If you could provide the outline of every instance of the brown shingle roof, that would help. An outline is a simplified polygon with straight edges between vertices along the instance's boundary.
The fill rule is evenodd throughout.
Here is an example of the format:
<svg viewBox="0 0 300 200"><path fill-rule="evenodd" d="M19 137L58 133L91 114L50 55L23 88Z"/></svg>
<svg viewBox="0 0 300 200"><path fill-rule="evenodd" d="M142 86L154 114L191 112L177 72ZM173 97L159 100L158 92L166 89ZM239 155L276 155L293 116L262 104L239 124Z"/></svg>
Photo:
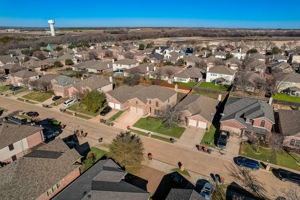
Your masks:
<svg viewBox="0 0 300 200"><path fill-rule="evenodd" d="M92 90L100 88L105 86L111 84L109 81L108 77L95 75L74 84L74 87L80 90L83 88L90 88Z"/></svg>
<svg viewBox="0 0 300 200"><path fill-rule="evenodd" d="M278 110L279 120L279 124L281 129L281 133L286 136L294 135L300 133L300 124L298 120L299 118L300 120L300 111L294 110Z"/></svg>
<svg viewBox="0 0 300 200"><path fill-rule="evenodd" d="M209 68L209 72L213 73L224 74L229 75L233 75L237 72L236 71L229 68L229 67L222 65L218 65L220 66L216 66Z"/></svg>

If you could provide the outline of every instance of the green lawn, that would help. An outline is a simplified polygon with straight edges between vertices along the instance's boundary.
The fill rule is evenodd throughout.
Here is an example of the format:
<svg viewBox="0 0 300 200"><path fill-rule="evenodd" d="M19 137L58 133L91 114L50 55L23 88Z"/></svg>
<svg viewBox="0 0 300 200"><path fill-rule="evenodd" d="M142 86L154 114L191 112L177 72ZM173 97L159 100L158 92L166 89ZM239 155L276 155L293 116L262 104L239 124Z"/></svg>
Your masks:
<svg viewBox="0 0 300 200"><path fill-rule="evenodd" d="M148 136L148 134L142 131L130 129L130 131L136 134L143 135L144 136Z"/></svg>
<svg viewBox="0 0 300 200"><path fill-rule="evenodd" d="M208 89L217 90L226 91L228 90L230 86L224 85L225 86L220 86L213 84L215 83L207 82L202 82L199 87L199 88Z"/></svg>
<svg viewBox="0 0 300 200"><path fill-rule="evenodd" d="M156 132L161 134L177 138L181 138L180 137L185 130L185 128L183 127L181 127L175 124L173 127L169 128L166 127L161 120L154 118L150 118L150 117L148 118L142 118L136 122L133 126L139 128L147 130L152 132Z"/></svg>
<svg viewBox="0 0 300 200"><path fill-rule="evenodd" d="M67 108L67 109L78 112L88 115L95 117L98 115L101 110L100 108L97 112L93 112L86 110L84 105L80 104L80 102L77 102L75 103Z"/></svg>
<svg viewBox="0 0 300 200"><path fill-rule="evenodd" d="M200 143L201 144L207 146L216 147L214 143L214 140L216 129L213 125L211 125L209 130L205 132L205 133ZM205 144L205 142L210 142L210 144Z"/></svg>
<svg viewBox="0 0 300 200"><path fill-rule="evenodd" d="M203 95L214 99L218 99L218 95L220 94L214 93L209 93L200 91L198 92L193 92L193 94ZM225 95L222 95L222 101L225 97Z"/></svg>
<svg viewBox="0 0 300 200"><path fill-rule="evenodd" d="M11 86L7 85L5 86L0 86L0 92L4 92L10 89Z"/></svg>
<svg viewBox="0 0 300 200"><path fill-rule="evenodd" d="M277 100L287 101L294 102L299 102L300 104L300 97L296 97L290 96L286 94L276 93L278 94L273 95L273 98Z"/></svg>
<svg viewBox="0 0 300 200"><path fill-rule="evenodd" d="M153 135L150 137L156 139L171 143L169 138L164 137L157 135ZM148 136L148 134L142 131L131 129L130 131L137 134L145 136Z"/></svg>
<svg viewBox="0 0 300 200"><path fill-rule="evenodd" d="M90 151L87 155L87 156L83 162L84 162L84 171L85 171L91 167L94 163L104 156L107 152L98 148L94 147L93 148L92 146ZM89 157L90 153L94 153L95 157L95 161L93 163L93 160Z"/></svg>
<svg viewBox="0 0 300 200"><path fill-rule="evenodd" d="M111 121L113 121L120 117L123 113L125 111L120 111L118 112L108 119Z"/></svg>
<svg viewBox="0 0 300 200"><path fill-rule="evenodd" d="M52 103L51 102L51 106L57 106L61 104L69 98L60 98L59 100L55 101Z"/></svg>
<svg viewBox="0 0 300 200"><path fill-rule="evenodd" d="M177 84L183 86L187 86L192 87L196 85L198 83L194 82L183 83L181 82L174 82L174 84Z"/></svg>
<svg viewBox="0 0 300 200"><path fill-rule="evenodd" d="M300 156L299 154L291 153L291 155L284 151L280 152L276 152L275 150L259 147L259 153L256 153L251 145L250 145L246 143L242 143L240 147L240 154L255 159L271 163L285 167L293 169L298 170L300 171L300 165L297 164L295 159L296 159L300 160Z"/></svg>
<svg viewBox="0 0 300 200"><path fill-rule="evenodd" d="M23 96L23 98L32 100L40 102L43 102L52 97L53 93L52 91L50 92L33 92Z"/></svg>
<svg viewBox="0 0 300 200"><path fill-rule="evenodd" d="M12 94L16 95L17 94L28 90L28 88L22 88L18 90L12 92Z"/></svg>

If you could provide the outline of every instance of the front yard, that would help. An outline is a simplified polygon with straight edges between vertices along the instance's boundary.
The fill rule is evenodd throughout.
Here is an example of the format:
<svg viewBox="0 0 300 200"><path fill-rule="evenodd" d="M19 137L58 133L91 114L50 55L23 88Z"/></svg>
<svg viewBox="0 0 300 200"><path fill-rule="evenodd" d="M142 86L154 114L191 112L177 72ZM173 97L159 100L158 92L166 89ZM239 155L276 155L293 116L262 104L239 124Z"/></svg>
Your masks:
<svg viewBox="0 0 300 200"><path fill-rule="evenodd" d="M40 102L43 102L52 97L53 93L54 92L50 91L48 92L33 92L26 95L22 96L22 98L28 99Z"/></svg>
<svg viewBox="0 0 300 200"><path fill-rule="evenodd" d="M276 93L278 94L273 95L273 99L285 101L295 102L299 102L300 104L300 97L296 97L290 96L286 94Z"/></svg>
<svg viewBox="0 0 300 200"><path fill-rule="evenodd" d="M200 143L202 145L207 146L216 147L214 142L215 138L216 129L214 125L211 125L210 129L207 131L205 133Z"/></svg>
<svg viewBox="0 0 300 200"><path fill-rule="evenodd" d="M169 136L171 137L180 138L184 131L185 131L185 127L181 127L175 124L171 127L170 128L165 125L160 119L153 118L147 117L149 118L142 118L136 122L133 126L139 128L150 131L150 132L154 132Z"/></svg>
<svg viewBox="0 0 300 200"><path fill-rule="evenodd" d="M4 92L10 89L11 86L7 85L3 86L0 86L0 92Z"/></svg>
<svg viewBox="0 0 300 200"><path fill-rule="evenodd" d="M111 117L108 119L111 121L113 121L120 117L124 112L125 111L119 111Z"/></svg>
<svg viewBox="0 0 300 200"><path fill-rule="evenodd" d="M199 88L206 89L217 90L226 91L231 87L227 85L221 86L215 85L214 83L208 82L202 82L199 87Z"/></svg>
<svg viewBox="0 0 300 200"><path fill-rule="evenodd" d="M89 153L87 155L84 161L83 160L84 164L84 170L82 171L85 171L90 168L90 167L107 153L106 151L100 149L95 147L91 147L91 149ZM95 157L94 161L88 156L92 153L93 153Z"/></svg>
<svg viewBox="0 0 300 200"><path fill-rule="evenodd" d="M244 156L270 163L289 168L293 169L298 170L300 171L300 165L298 164L297 164L296 160L300 160L300 156L299 154L291 153L290 154L284 151L278 152L272 149L265 148L259 147L258 153L247 143L242 143L240 147L240 154Z"/></svg>
<svg viewBox="0 0 300 200"><path fill-rule="evenodd" d="M101 108L96 112L92 112L87 110L83 104L80 104L80 102L77 102L75 103L67 108L67 109L77 112L85 114L91 116L96 117L101 112ZM105 107L104 105L103 109Z"/></svg>

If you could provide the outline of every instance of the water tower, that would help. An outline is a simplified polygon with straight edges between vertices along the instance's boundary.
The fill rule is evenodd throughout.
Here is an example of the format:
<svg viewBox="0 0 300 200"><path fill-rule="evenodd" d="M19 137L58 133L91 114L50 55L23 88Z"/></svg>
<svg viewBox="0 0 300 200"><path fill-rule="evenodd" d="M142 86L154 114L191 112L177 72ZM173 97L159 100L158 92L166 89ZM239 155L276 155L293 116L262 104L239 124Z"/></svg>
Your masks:
<svg viewBox="0 0 300 200"><path fill-rule="evenodd" d="M55 21L53 20L48 20L48 24L50 25L51 36L55 36L55 31L54 27Z"/></svg>

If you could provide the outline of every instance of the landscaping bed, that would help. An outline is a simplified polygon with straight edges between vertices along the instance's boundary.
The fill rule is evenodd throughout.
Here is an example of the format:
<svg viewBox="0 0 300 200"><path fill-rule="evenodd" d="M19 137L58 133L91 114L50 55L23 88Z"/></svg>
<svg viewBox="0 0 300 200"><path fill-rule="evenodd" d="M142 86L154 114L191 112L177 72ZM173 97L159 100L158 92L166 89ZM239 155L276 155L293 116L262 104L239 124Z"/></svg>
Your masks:
<svg viewBox="0 0 300 200"><path fill-rule="evenodd" d="M206 89L217 90L226 91L231 87L227 85L221 86L213 84L215 83L208 82L202 82L199 87L200 88Z"/></svg>
<svg viewBox="0 0 300 200"><path fill-rule="evenodd" d="M300 97L296 97L290 96L286 94L276 93L278 94L273 95L273 99L279 100L283 101L296 102L300 103Z"/></svg>
<svg viewBox="0 0 300 200"><path fill-rule="evenodd" d="M240 147L240 155L241 155L266 162L293 169L298 170L300 171L300 165L295 162L300 159L300 155L295 153L288 153L284 151L275 151L274 149L270 149L259 147L258 146L259 149L257 153L250 144L246 143L242 143Z"/></svg>
<svg viewBox="0 0 300 200"><path fill-rule="evenodd" d="M171 137L180 138L185 129L184 127L181 127L175 124L171 127L170 128L166 127L160 119L153 118L147 117L149 118L142 118L136 122L133 126L139 128L153 132L154 132L169 136Z"/></svg>
<svg viewBox="0 0 300 200"><path fill-rule="evenodd" d="M15 95L28 90L28 88L22 88L18 90L11 92L13 93L10 93Z"/></svg>
<svg viewBox="0 0 300 200"><path fill-rule="evenodd" d="M26 95L25 94L22 98L28 99L40 102L43 102L52 97L53 93L54 92L33 92L31 93L30 93Z"/></svg>

